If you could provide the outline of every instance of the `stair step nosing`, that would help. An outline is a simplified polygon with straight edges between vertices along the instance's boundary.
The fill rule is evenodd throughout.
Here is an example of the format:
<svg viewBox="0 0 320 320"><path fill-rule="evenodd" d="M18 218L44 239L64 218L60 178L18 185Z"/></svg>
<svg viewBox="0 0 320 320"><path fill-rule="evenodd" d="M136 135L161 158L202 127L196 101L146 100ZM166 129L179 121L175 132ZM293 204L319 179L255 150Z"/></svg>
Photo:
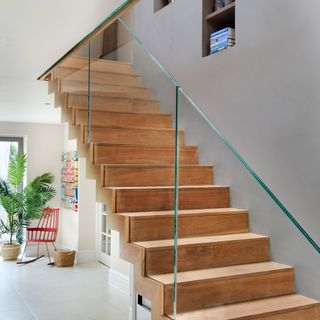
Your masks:
<svg viewBox="0 0 320 320"><path fill-rule="evenodd" d="M141 91L145 91L149 90L149 88L141 86L130 86L126 85L110 84L97 83L93 83L91 84L95 84L103 86L103 85L107 87L114 87L128 89L126 88L135 89L140 89ZM70 80L63 78L65 79L61 79L61 87L70 85L72 82L76 84L77 83L82 82L83 84L87 84L87 82L86 81ZM94 89L95 88L91 87L91 91L94 91ZM68 80L69 84L68 83L64 83L62 82L67 82Z"/></svg>
<svg viewBox="0 0 320 320"><path fill-rule="evenodd" d="M162 117L160 116L167 117L172 117L172 114L168 113L151 113L145 112L141 113L125 111L104 110L93 110L92 112L91 110L91 115L94 113L110 113L118 116L121 114L132 115L137 116L137 115L141 116L148 115L146 116L158 117ZM100 126L95 125L91 127L104 127L100 125ZM74 111L78 111L77 109ZM173 127L172 130L174 130Z"/></svg>
<svg viewBox="0 0 320 320"><path fill-rule="evenodd" d="M150 103L155 103L159 104L161 102L158 100L148 99L129 97L114 97L104 96L102 95L99 97L111 100L113 99L118 100L120 100L125 101L123 100L132 101L140 102L145 103L143 102ZM68 93L65 93L69 95L83 96L87 97L87 93L83 92L82 93L78 92L72 92Z"/></svg>
<svg viewBox="0 0 320 320"><path fill-rule="evenodd" d="M95 128L102 129L107 129L128 130L147 131L158 131L171 132L175 132L175 129L171 128L161 128L143 127L118 127L107 125L108 126L96 125L91 125L90 127L91 129L91 133ZM82 124L83 127L86 128L89 126L86 124ZM140 114L144 115L146 113L136 113L132 112L135 114ZM183 129L179 129L179 132L184 132L184 130ZM119 112L115 111L114 113L122 113L124 112ZM152 114L156 114L158 113L154 113Z"/></svg>
<svg viewBox="0 0 320 320"><path fill-rule="evenodd" d="M252 320L257 318L255 317L263 317L286 313L287 312L292 312L300 310L305 310L311 308L320 307L320 302L310 298L305 297L301 295L295 294L289 294L287 295L260 299L220 306L202 309L189 312L182 313L177 315L177 320L184 319L198 319L202 312L207 312L205 320L209 316L210 316L209 312L219 310L235 309L240 306L245 306L245 310L252 310L251 314L247 312L241 315L237 314L221 318L223 320ZM303 302L294 301L295 305L292 305L292 300L289 305L285 305L281 304L282 300L291 296L299 298L299 299L304 298ZM262 310L256 307L257 305L262 304L270 305L270 301L273 308L269 309ZM279 301L280 305L277 305L273 302L276 302ZM217 316L222 316L221 312ZM187 318L183 316L185 315L189 316ZM173 319L171 314L169 317ZM216 318L217 314L214 315Z"/></svg>
<svg viewBox="0 0 320 320"><path fill-rule="evenodd" d="M142 190L166 190L166 189L170 190L176 188L173 186L140 186L136 187L104 187L102 188L112 190L118 191L127 190L125 191L133 190L137 190L135 191ZM182 185L178 186L179 189L190 190L198 190L211 189L216 190L225 189L229 189L229 187L227 186L213 185Z"/></svg>
<svg viewBox="0 0 320 320"><path fill-rule="evenodd" d="M141 169L145 168L145 167L154 169L159 168L174 168L175 166L176 165L166 164L103 164L99 166L103 166L107 168L137 168ZM213 168L213 165L209 164L182 164L178 166L181 168Z"/></svg>
<svg viewBox="0 0 320 320"><path fill-rule="evenodd" d="M215 217L213 216L219 217L224 216L228 217L229 216L236 216L245 214L248 215L248 211L246 210L241 210L243 211L231 212L225 212L221 211L221 212L202 213L198 212L182 213L178 212L178 217L190 217L188 216L197 217L205 217L210 216ZM142 220L149 219L168 218L172 218L174 217L174 213L162 214L141 214L137 216L135 216L133 211L133 214L129 213L116 213L121 216L128 217L132 220Z"/></svg>
<svg viewBox="0 0 320 320"><path fill-rule="evenodd" d="M243 233L241 234L220 235L186 238L182 238L178 239L178 247L183 248L181 247L198 246L206 246L211 245L215 243L219 243L220 244L233 242L234 243L253 241L269 241L269 237L267 236L250 233ZM174 242L173 238L168 240L159 240L143 241L131 242L150 251L154 250L165 249L174 249ZM243 235L250 235L250 237L243 237ZM234 238L230 238L230 236L234 236ZM238 236L238 238L235 237Z"/></svg>
<svg viewBox="0 0 320 320"><path fill-rule="evenodd" d="M226 267L221 267L208 269L204 269L181 272L177 272L177 283L182 284L197 283L209 280L212 281L217 281L227 279L235 279L245 277L253 277L253 276L292 271L295 269L290 266L282 264L270 262L260 262L251 264L230 266ZM173 272L172 274L154 275L149 275L148 277L161 283L166 286L170 286L174 284L173 277ZM229 274L218 274L222 270L229 271ZM178 278L183 275L190 278L182 280ZM172 277L172 281L168 281L165 277ZM259 265L265 266L265 269L259 269ZM252 269L251 270L252 266L256 266L258 268L256 270ZM205 276L201 276L209 271L211 271L211 275L210 272ZM237 270L239 267L244 269L237 272ZM216 274L213 273L216 271Z"/></svg>

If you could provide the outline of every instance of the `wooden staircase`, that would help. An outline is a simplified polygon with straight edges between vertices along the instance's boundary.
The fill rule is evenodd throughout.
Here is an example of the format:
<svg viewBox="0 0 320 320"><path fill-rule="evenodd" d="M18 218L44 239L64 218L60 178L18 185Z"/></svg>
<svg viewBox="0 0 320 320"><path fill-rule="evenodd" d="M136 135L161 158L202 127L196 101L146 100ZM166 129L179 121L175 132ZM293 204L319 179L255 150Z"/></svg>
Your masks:
<svg viewBox="0 0 320 320"><path fill-rule="evenodd" d="M152 301L152 319L173 319L173 231L174 217L173 213L174 195L174 132L171 114L160 113L160 103L150 99L148 88L140 86L140 77L133 74L130 63L97 60L91 66L92 73L91 98L91 143L88 145L87 128L87 99L85 78L86 74L86 59L70 58L52 71L49 78L49 91L55 93L55 105L62 108L63 120L68 120L70 124L71 138L77 138L79 155L88 158L87 177L96 178L98 184L97 201L106 203L108 208L108 226L120 232L122 258L134 264L134 286L137 293ZM230 191L228 187L214 185L213 166L198 164L198 147L184 145L184 131L180 133L179 239L178 244L178 302L177 307L179 320L229 320L233 319L278 320L320 320L320 302L295 293L294 272L292 267L270 261L269 240L267 236L249 233L248 211L244 209L230 208Z"/></svg>

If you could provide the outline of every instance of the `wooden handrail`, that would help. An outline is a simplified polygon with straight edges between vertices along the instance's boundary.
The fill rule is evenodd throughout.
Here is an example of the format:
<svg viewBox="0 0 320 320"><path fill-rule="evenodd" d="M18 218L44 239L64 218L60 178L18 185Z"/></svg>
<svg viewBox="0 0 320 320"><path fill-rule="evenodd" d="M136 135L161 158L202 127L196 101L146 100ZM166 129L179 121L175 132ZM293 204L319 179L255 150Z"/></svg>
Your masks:
<svg viewBox="0 0 320 320"><path fill-rule="evenodd" d="M41 75L36 79L41 80L47 80L50 73L53 69L64 61L69 57L75 52L87 44L94 37L105 30L109 26L113 23L125 12L135 5L139 0L126 0L110 14L93 30L86 36L81 40L57 61L51 66Z"/></svg>

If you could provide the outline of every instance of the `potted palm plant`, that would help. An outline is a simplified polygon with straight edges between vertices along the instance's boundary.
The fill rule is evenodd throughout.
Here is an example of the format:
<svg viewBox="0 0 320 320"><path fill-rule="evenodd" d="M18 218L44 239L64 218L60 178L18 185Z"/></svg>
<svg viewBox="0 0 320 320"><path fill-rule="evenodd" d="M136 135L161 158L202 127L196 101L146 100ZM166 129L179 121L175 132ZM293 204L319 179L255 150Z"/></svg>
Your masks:
<svg viewBox="0 0 320 320"><path fill-rule="evenodd" d="M22 154L18 154L10 160L8 170L8 176L7 180L0 179L0 202L6 213L6 218L0 221L0 235L7 235L7 241L1 245L1 255L4 260L16 260L20 252L20 246L24 240L25 228L29 226L32 220L39 219L47 202L53 198L57 191L51 185L54 180L54 176L50 173L45 173L37 177L29 183L23 188L23 181L26 171L26 155Z"/></svg>

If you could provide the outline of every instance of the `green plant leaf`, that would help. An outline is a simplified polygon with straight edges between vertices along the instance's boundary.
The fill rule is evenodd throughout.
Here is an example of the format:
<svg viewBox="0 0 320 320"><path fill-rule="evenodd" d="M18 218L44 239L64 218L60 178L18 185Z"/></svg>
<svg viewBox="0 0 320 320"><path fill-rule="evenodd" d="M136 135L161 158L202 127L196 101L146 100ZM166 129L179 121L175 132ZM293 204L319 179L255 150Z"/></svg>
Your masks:
<svg viewBox="0 0 320 320"><path fill-rule="evenodd" d="M23 181L24 175L25 175L26 165L27 158L25 154L17 154L17 155L14 159L9 162L8 175L8 180L11 186L12 186L16 191Z"/></svg>
<svg viewBox="0 0 320 320"><path fill-rule="evenodd" d="M54 176L50 173L45 173L37 177L32 181L22 190L19 187L23 180L26 168L26 156L22 154L18 154L17 156L10 160L8 174L8 181L0 180L0 202L6 211L7 215L7 219L4 221L0 220L0 234L7 233L9 236L11 244L14 234L18 243L22 243L24 239L24 229L30 225L32 220L39 219L43 212L43 210L47 204L56 194L56 190L51 185L54 180Z"/></svg>
<svg viewBox="0 0 320 320"><path fill-rule="evenodd" d="M0 196L5 195L9 195L10 191L11 191L9 184L5 180L0 178Z"/></svg>

